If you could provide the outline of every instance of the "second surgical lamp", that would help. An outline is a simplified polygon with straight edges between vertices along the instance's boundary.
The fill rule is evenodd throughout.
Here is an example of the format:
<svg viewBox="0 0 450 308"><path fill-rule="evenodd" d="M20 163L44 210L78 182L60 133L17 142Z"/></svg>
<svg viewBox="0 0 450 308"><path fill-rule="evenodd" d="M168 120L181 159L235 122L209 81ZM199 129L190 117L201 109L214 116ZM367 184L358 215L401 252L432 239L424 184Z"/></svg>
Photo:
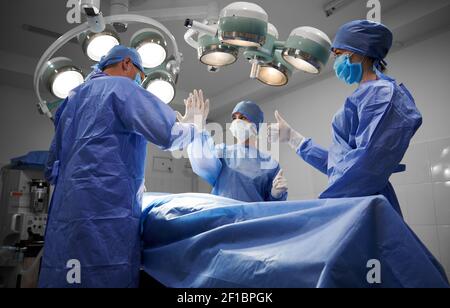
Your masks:
<svg viewBox="0 0 450 308"><path fill-rule="evenodd" d="M65 57L51 58L56 52L73 38L77 37L84 53L93 61L98 61L113 47L120 44L120 38L111 25L116 22L141 23L163 30L161 32L153 28L144 28L133 35L130 42L130 46L136 48L142 59L147 76L143 84L145 88L166 103L172 102L175 96L175 88L182 58L174 37L164 26L155 20L144 16L136 15L117 15L103 18L101 12L89 10L87 6L86 11L90 14L97 13L96 15L88 16L88 21L69 31L56 41L45 51L36 68L34 78L34 87L39 101L38 105L41 112L52 118L54 111L62 99L66 98L72 90L84 82L84 74L73 61ZM169 58L165 36L170 38L173 45L174 56ZM102 22L93 22L89 18L93 18ZM100 29L97 25L103 23L104 27Z"/></svg>
<svg viewBox="0 0 450 308"><path fill-rule="evenodd" d="M238 59L239 50L243 50L243 54L252 65L250 77L272 86L282 86L287 84L290 77L295 69L312 74L319 74L327 64L330 56L331 41L325 33L315 28L309 27L300 27L293 30L286 41L278 41L278 30L268 22L268 16L264 9L254 3L244 2L236 2L227 6L221 11L218 22L200 22L190 19L186 20L185 25L188 29L184 38L188 44L197 49L199 59L204 65L220 67L232 64ZM197 40L193 39L197 35Z"/></svg>

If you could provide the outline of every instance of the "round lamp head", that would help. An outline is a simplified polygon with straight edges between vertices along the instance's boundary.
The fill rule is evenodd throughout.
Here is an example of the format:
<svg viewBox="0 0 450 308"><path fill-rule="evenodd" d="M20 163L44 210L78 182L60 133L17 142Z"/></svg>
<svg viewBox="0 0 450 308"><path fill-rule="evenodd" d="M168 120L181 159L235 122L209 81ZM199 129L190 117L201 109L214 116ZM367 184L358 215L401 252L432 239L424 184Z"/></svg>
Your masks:
<svg viewBox="0 0 450 308"><path fill-rule="evenodd" d="M115 46L120 44L120 38L111 26L107 25L104 31L99 33L96 33L89 31L83 33L79 36L79 40L82 46L83 51L92 61L98 62L105 55Z"/></svg>
<svg viewBox="0 0 450 308"><path fill-rule="evenodd" d="M199 38L198 57L201 62L206 65L217 67L221 67L233 64L237 61L239 53L239 49L236 47L224 44L221 43L217 37L213 37L208 35L204 35Z"/></svg>
<svg viewBox="0 0 450 308"><path fill-rule="evenodd" d="M279 38L279 33L276 27L271 23L268 24L268 29L267 33L268 37L269 35L273 37L276 40L280 39Z"/></svg>
<svg viewBox="0 0 450 308"><path fill-rule="evenodd" d="M69 58L59 57L51 60L47 62L44 72L42 76L42 80L51 94L60 99L65 99L69 95L70 91L82 84L84 81L84 77L81 70L74 66L73 62Z"/></svg>
<svg viewBox="0 0 450 308"><path fill-rule="evenodd" d="M288 83L291 76L294 68L290 64L285 62L282 57L281 52L277 50L274 55L274 58L272 62L260 65L258 70L257 79L263 83L267 85L278 87L284 86Z"/></svg>
<svg viewBox="0 0 450 308"><path fill-rule="evenodd" d="M159 66L166 60L167 54L167 43L163 36L160 32L153 29L142 29L134 34L131 39L130 46L136 49L139 54L140 54L144 68L154 68Z"/></svg>
<svg viewBox="0 0 450 308"><path fill-rule="evenodd" d="M144 81L142 85L145 89L157 97L163 102L167 104L171 103L175 97L176 92L175 87L176 82L174 78L167 72L163 71L156 71L148 75L148 76Z"/></svg>
<svg viewBox="0 0 450 308"><path fill-rule="evenodd" d="M328 36L323 32L315 28L309 27L299 27L301 28L294 29L290 35L283 50L283 58L297 69L304 71L308 73L316 74L320 73L327 63L331 53L330 49L332 43Z"/></svg>
<svg viewBox="0 0 450 308"><path fill-rule="evenodd" d="M268 16L264 9L255 4L247 2L236 2L229 5L222 10L220 15L218 29L218 38L224 43L231 45L242 47L259 47L265 44L268 27Z"/></svg>

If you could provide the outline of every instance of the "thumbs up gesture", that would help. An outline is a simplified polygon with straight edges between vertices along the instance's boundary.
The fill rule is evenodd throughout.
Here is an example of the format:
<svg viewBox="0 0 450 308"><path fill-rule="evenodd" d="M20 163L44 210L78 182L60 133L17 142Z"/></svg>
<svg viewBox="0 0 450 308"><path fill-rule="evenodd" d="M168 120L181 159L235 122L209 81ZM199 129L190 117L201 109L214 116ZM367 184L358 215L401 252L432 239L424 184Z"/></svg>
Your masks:
<svg viewBox="0 0 450 308"><path fill-rule="evenodd" d="M288 185L287 180L284 176L284 172L281 168L277 175L273 180L271 194L273 198L279 199L284 193L288 191Z"/></svg>
<svg viewBox="0 0 450 308"><path fill-rule="evenodd" d="M298 149L305 139L301 134L294 130L280 114L276 110L275 116L277 123L270 124L268 127L268 137L270 144L278 141L281 143L288 143L294 150Z"/></svg>
<svg viewBox="0 0 450 308"><path fill-rule="evenodd" d="M271 142L275 142L279 141L281 143L285 143L289 141L289 139L291 128L287 122L282 118L278 111L275 111L275 116L277 123L271 124L268 127L268 131L269 141Z"/></svg>

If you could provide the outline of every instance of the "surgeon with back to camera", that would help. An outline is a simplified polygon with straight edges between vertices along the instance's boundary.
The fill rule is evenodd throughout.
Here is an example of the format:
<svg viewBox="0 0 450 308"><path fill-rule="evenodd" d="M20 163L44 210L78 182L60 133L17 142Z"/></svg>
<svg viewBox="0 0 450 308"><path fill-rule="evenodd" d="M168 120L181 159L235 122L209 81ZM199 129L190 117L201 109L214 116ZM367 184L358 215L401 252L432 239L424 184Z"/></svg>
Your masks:
<svg viewBox="0 0 450 308"><path fill-rule="evenodd" d="M142 195L144 190L144 171L148 141L166 150L171 149L180 139L172 131L178 131L182 135L189 135L183 132L194 128L190 125L176 123L175 111L140 86L145 73L137 50L117 45L98 63L97 68L87 79L85 83L73 90L59 108L55 117L56 133L51 145L46 176L55 187L51 203L39 283L39 287L137 287L139 282L140 258L141 253L139 224L140 220Z"/></svg>
<svg viewBox="0 0 450 308"><path fill-rule="evenodd" d="M332 51L336 57L334 68L337 77L347 85L358 84L358 87L335 116L332 125L332 145L328 150L316 144L296 131L276 112L277 124L269 125L269 137L272 142L278 140L288 143L306 162L328 176L328 186L319 198L336 198L369 196L381 194L385 196L397 212L402 215L398 200L389 179L393 173L404 171L404 167L400 164L409 146L411 140L422 123L422 117L411 94L403 84L399 84L393 79L383 74L386 64L384 60L392 45L393 35L389 29L382 24L364 20L357 20L343 25L339 30L332 46Z"/></svg>
<svg viewBox="0 0 450 308"><path fill-rule="evenodd" d="M212 194L247 202L276 201L285 201L287 197L287 181L278 163L269 155L257 149L257 139L260 127L264 120L264 114L256 103L249 101L243 101L236 105L232 113L232 122L230 131L238 142L233 145L220 144L215 146L211 136L207 131L198 132L188 147L188 154L194 172L207 182L213 187ZM185 116L178 114L179 121L183 123L193 123L194 116L200 117L204 127L209 110L209 100L204 100L202 91L195 90L185 102L186 106L186 112Z"/></svg>

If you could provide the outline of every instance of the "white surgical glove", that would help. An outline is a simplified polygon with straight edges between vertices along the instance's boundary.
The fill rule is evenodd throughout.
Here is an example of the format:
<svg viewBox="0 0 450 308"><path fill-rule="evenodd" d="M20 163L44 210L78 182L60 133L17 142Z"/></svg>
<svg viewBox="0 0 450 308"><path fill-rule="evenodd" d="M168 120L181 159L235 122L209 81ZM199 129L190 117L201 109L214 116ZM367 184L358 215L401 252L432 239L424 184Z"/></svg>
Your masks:
<svg viewBox="0 0 450 308"><path fill-rule="evenodd" d="M296 152L305 140L305 137L295 130L291 128L291 127L280 115L276 110L275 115L277 122L268 126L268 134L269 142L272 143L279 141L281 143L288 143Z"/></svg>
<svg viewBox="0 0 450 308"><path fill-rule="evenodd" d="M189 95L188 99L184 100L185 108L185 115L183 116L178 112L176 112L178 121L184 124L195 124L198 128L202 129L205 127L207 118L209 113L209 106L210 102L209 99L204 100L203 91L201 90L195 90Z"/></svg>
<svg viewBox="0 0 450 308"><path fill-rule="evenodd" d="M278 199L286 192L288 191L288 186L287 179L284 177L283 170L280 170L277 175L273 180L271 194L273 198Z"/></svg>

